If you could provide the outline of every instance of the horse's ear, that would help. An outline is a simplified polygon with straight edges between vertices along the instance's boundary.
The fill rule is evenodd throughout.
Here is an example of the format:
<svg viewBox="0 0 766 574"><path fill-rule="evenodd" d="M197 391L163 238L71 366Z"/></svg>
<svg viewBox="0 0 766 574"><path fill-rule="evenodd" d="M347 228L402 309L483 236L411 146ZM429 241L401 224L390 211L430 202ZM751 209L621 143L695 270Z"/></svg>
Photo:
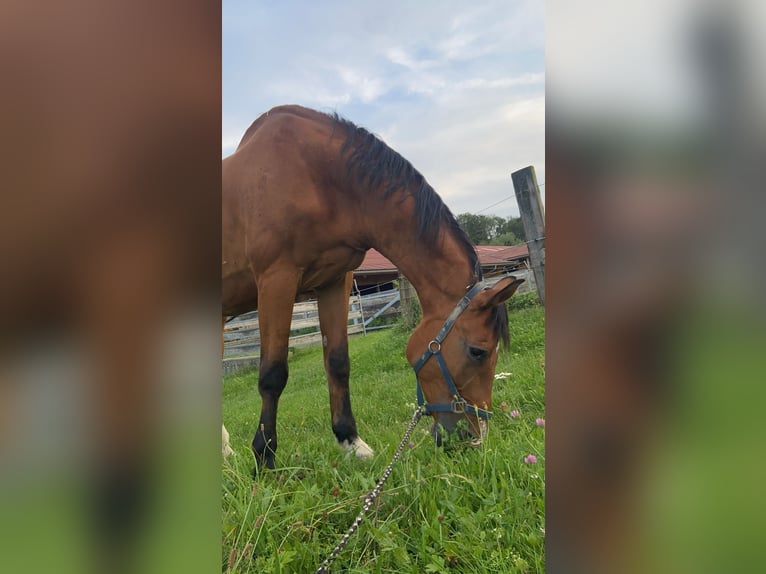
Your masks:
<svg viewBox="0 0 766 574"><path fill-rule="evenodd" d="M509 276L500 280L493 286L480 292L476 296L476 302L480 309L486 309L503 303L510 298L524 281L524 279L518 279L513 276Z"/></svg>

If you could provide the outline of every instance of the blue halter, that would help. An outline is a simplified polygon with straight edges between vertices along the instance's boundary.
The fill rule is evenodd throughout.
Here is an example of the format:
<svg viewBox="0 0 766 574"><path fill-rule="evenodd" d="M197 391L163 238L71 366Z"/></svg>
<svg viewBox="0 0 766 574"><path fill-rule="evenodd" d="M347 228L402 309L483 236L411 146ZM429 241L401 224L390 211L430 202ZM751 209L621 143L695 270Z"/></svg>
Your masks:
<svg viewBox="0 0 766 574"><path fill-rule="evenodd" d="M468 413L484 419L492 418L492 412L467 403L459 393L441 353L441 344L449 333L457 319L468 306L475 295L488 286L482 281L473 285L455 307L434 339L429 342L426 350L413 367L416 375L417 385L417 395L418 405L424 408L424 414L429 414L435 412ZM437 360L453 400L448 403L426 403L424 397L420 382L417 376L422 367L433 355Z"/></svg>

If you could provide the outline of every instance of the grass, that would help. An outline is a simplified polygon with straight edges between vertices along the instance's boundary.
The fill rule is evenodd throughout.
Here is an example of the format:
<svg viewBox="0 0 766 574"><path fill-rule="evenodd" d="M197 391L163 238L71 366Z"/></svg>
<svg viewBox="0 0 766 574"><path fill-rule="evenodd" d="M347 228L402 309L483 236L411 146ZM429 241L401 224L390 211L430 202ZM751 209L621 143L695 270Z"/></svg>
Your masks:
<svg viewBox="0 0 766 574"><path fill-rule="evenodd" d="M415 408L415 379L403 352L410 333L396 327L350 340L352 402L360 435L377 453L371 461L360 461L339 451L330 427L329 403L320 348L298 349L290 360L290 379L281 399L278 422L279 444L276 470L263 472L254 483L251 472L255 462L249 445L258 421L260 404L256 372L225 377L223 388L223 415L236 455L223 463L222 571L231 573L314 572L361 510L363 496L374 487L400 441ZM493 399L495 413L486 442L479 448L457 446L438 448L428 433L431 418L421 421L413 434L414 447L405 449L377 502L347 546L333 564L332 571L356 573L487 572L544 572L544 431L534 421L544 415L544 310L536 305L510 312L511 349L500 353L496 372L511 372L509 378L496 380ZM536 454L537 464L524 464L525 455ZM514 408L521 414L517 419L509 415Z"/></svg>

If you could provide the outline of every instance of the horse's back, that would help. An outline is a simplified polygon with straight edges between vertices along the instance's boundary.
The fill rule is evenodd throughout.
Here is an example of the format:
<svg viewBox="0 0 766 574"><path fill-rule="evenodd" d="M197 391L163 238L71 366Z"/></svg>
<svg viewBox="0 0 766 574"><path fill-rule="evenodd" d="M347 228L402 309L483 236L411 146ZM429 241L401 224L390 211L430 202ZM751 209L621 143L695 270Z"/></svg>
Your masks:
<svg viewBox="0 0 766 574"><path fill-rule="evenodd" d="M265 126L269 126L283 122L292 118L300 118L317 123L326 123L327 116L314 110L297 105L290 104L275 107L259 116L250 126L246 131L239 144L236 151L238 151L245 146L258 131Z"/></svg>
<svg viewBox="0 0 766 574"><path fill-rule="evenodd" d="M244 227L288 237L325 219L331 201L327 196L328 169L321 158L338 154L331 140L332 128L321 120L327 116L299 106L280 106L262 115L251 125L234 154L223 160L222 170L224 230L236 236Z"/></svg>
<svg viewBox="0 0 766 574"><path fill-rule="evenodd" d="M342 143L342 131L337 132L330 116L298 106L288 105L275 108L262 115L250 126L234 154L223 160L222 177L223 260L224 297L231 305L240 300L258 301L253 277L280 266L302 269L301 292L313 290L336 280L361 262L364 251L348 246L352 232L349 228L349 198L339 194L335 182L340 176L336 171Z"/></svg>

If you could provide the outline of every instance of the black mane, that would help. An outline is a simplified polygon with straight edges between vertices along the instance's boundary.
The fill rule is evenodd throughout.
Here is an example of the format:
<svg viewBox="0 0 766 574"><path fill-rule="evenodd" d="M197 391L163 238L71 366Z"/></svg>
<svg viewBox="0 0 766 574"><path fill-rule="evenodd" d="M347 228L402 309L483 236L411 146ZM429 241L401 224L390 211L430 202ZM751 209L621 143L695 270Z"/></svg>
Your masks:
<svg viewBox="0 0 766 574"><path fill-rule="evenodd" d="M409 189L415 201L415 213L418 239L435 248L440 229L446 228L460 243L468 257L472 271L477 281L482 278L481 267L474 246L449 209L420 172L415 169L412 164L375 135L334 113L330 116L344 131L346 138L341 150L341 154L349 153L346 160L349 173L359 184L382 189L386 199L399 190Z"/></svg>
<svg viewBox="0 0 766 574"><path fill-rule="evenodd" d="M446 228L459 242L467 255L475 281L482 280L481 266L473 244L454 216L425 178L407 160L372 133L333 112L330 117L343 131L346 139L341 149L341 155L348 153L346 163L350 176L361 185L383 189L384 197L388 197L400 190L408 189L415 200L415 213L418 239L435 248L440 229ZM494 306L487 321L505 348L509 346L509 328L506 304Z"/></svg>

